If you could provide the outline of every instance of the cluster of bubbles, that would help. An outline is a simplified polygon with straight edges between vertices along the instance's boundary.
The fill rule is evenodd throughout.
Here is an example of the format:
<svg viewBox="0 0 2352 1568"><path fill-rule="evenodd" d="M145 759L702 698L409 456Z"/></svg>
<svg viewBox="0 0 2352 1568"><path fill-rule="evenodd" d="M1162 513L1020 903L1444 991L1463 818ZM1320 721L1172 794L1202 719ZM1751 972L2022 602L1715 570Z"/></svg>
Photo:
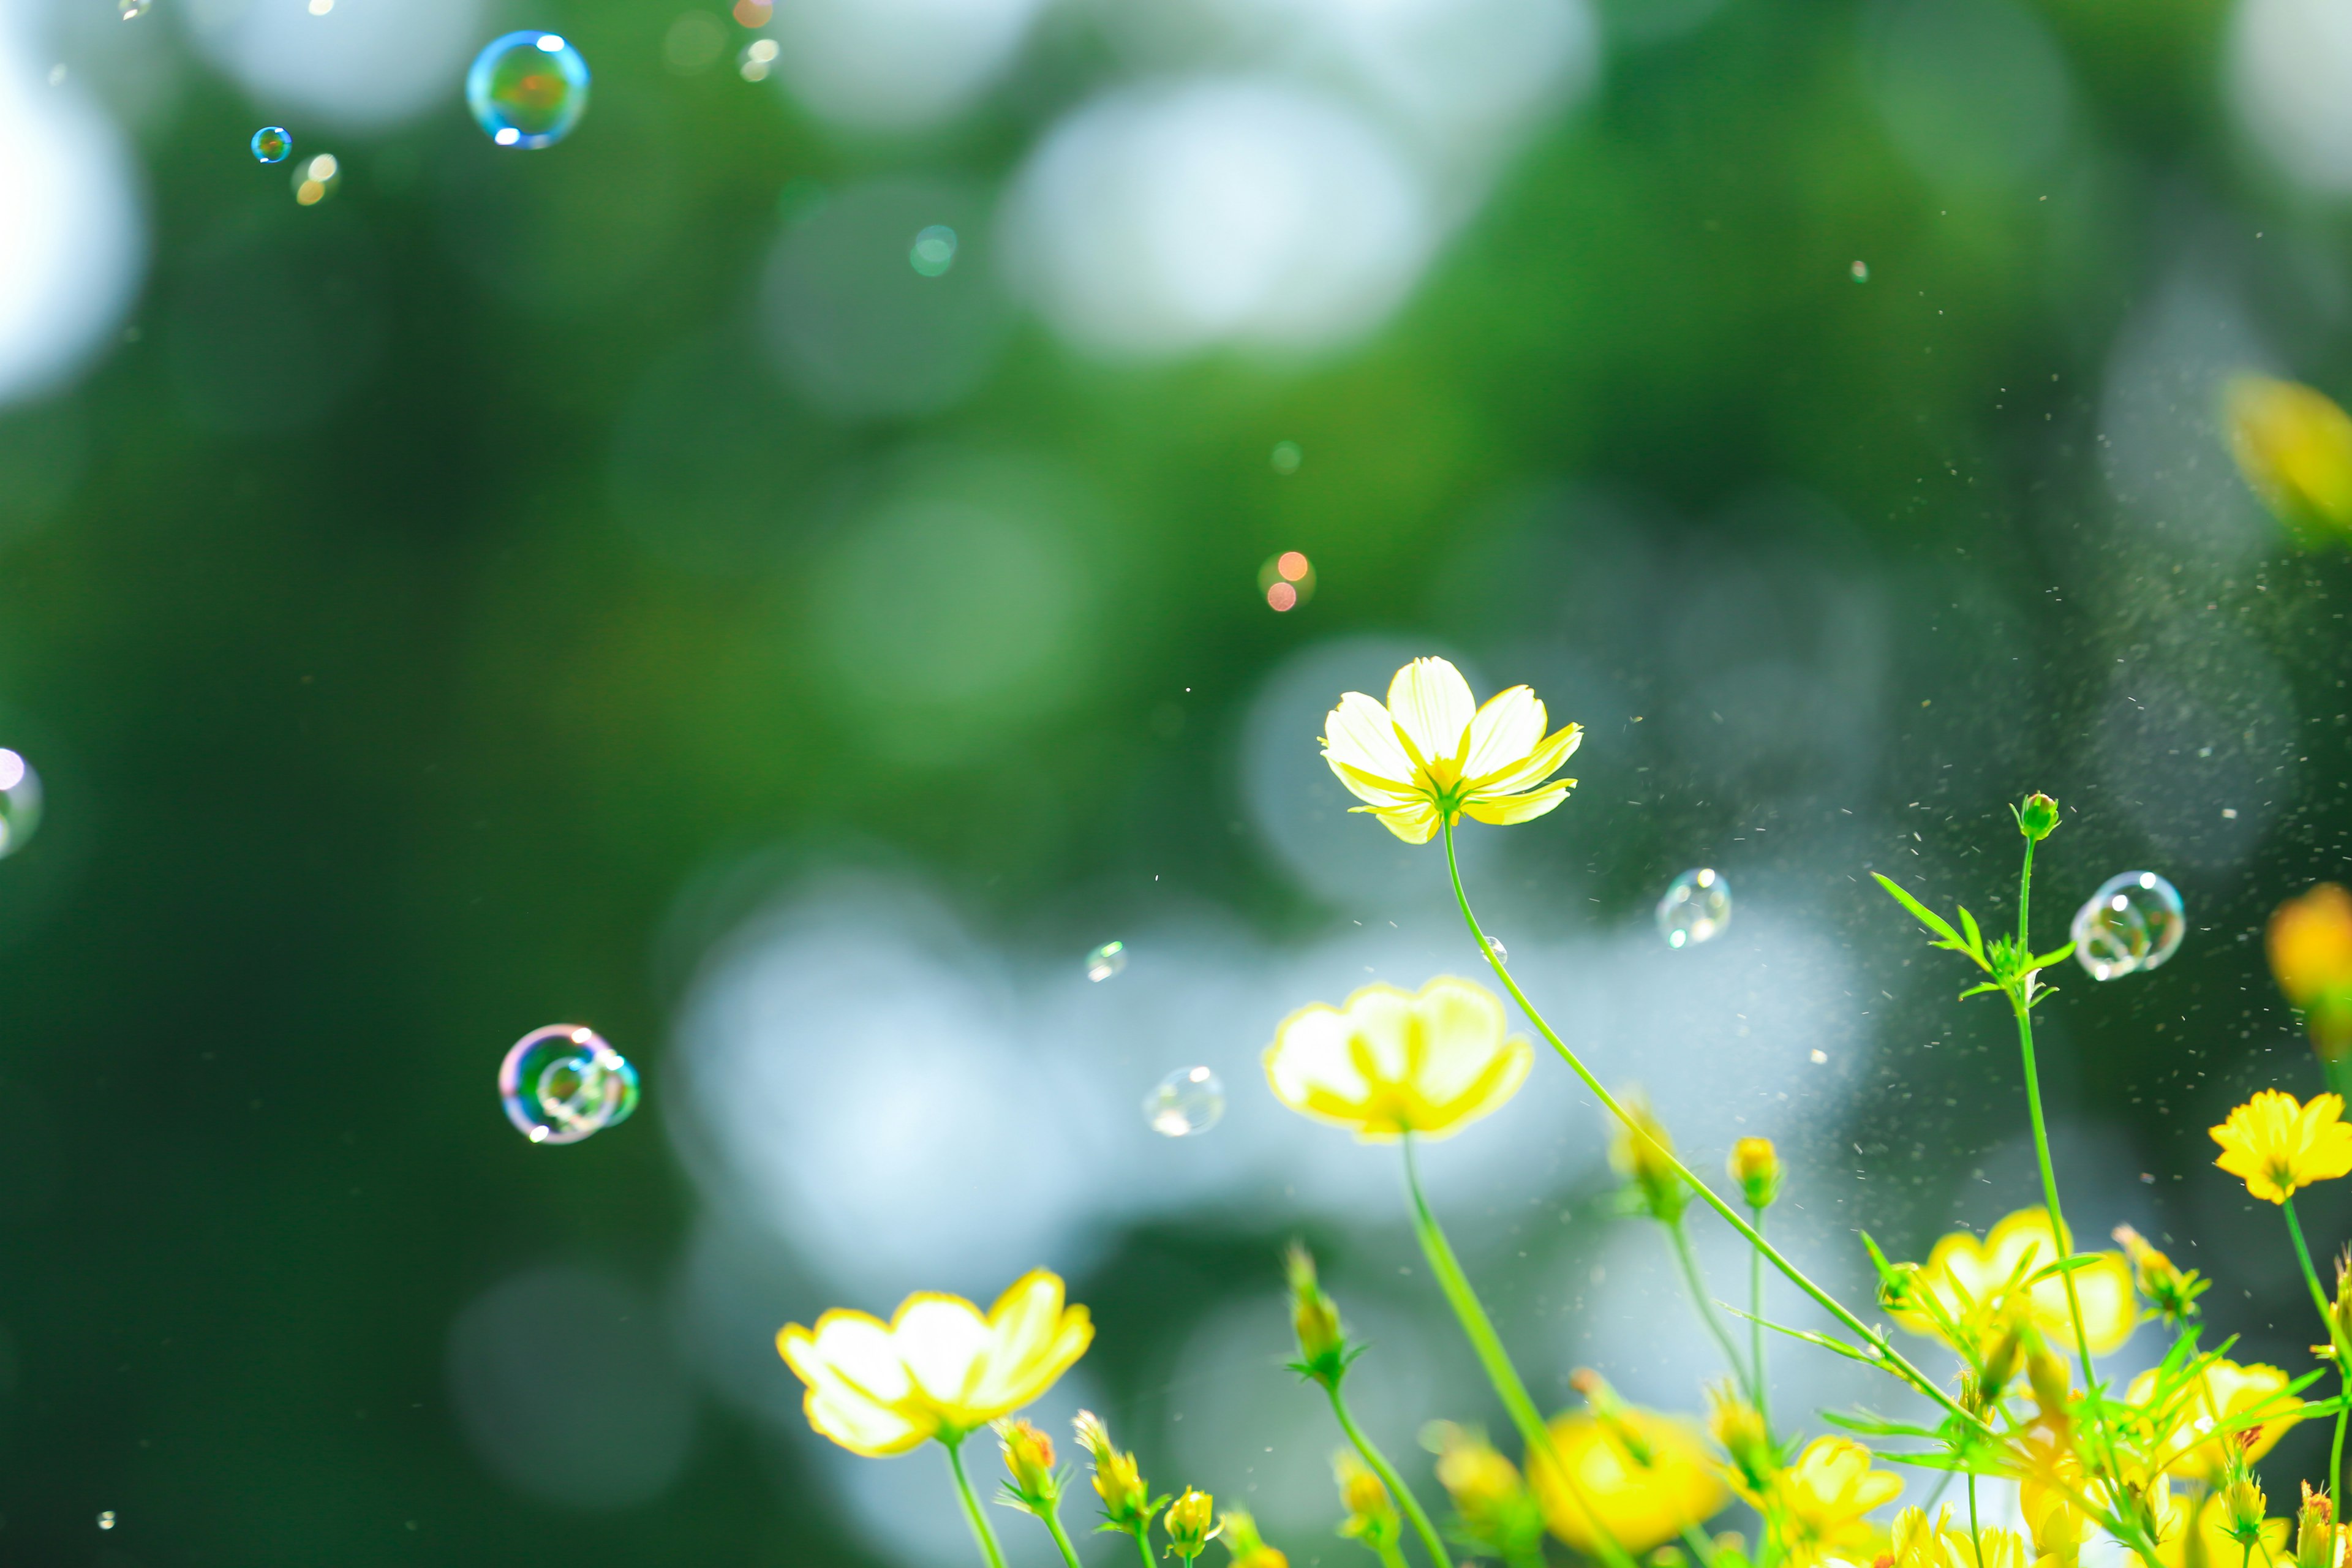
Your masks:
<svg viewBox="0 0 2352 1568"><path fill-rule="evenodd" d="M501 147L542 148L562 140L576 125L587 104L591 75L582 54L557 33L520 30L495 38L478 53L468 70L466 85L467 101L476 121Z"/></svg>
<svg viewBox="0 0 2352 1568"><path fill-rule="evenodd" d="M1269 558L1262 564L1258 575L1259 589L1270 608L1278 613L1288 611L1308 601L1316 587L1316 575L1309 559L1300 551L1289 550Z"/></svg>
<svg viewBox="0 0 2352 1568"><path fill-rule="evenodd" d="M1680 949L1711 940L1727 927L1733 912L1732 896L1727 880L1714 868L1705 868L1686 870L1675 879L1655 907L1655 919L1659 930L1670 948Z"/></svg>
<svg viewBox="0 0 2352 1568"><path fill-rule="evenodd" d="M512 1123L534 1143L578 1142L626 1119L636 1107L640 1094L635 1068L589 1027L571 1025L553 1025L528 1033L509 1050L499 1070L499 1088L506 1113Z"/></svg>
<svg viewBox="0 0 2352 1568"><path fill-rule="evenodd" d="M1218 1076L1205 1065L1178 1068L1163 1078L1143 1100L1142 1110L1149 1127L1164 1137L1177 1138L1206 1132L1221 1120L1225 1105L1224 1089Z"/></svg>
<svg viewBox="0 0 2352 1568"><path fill-rule="evenodd" d="M2129 870L2108 879L2074 915L2070 928L2077 959L2094 979L2104 982L2159 966L2177 952L2186 931L2183 900L2170 882L2156 872Z"/></svg>

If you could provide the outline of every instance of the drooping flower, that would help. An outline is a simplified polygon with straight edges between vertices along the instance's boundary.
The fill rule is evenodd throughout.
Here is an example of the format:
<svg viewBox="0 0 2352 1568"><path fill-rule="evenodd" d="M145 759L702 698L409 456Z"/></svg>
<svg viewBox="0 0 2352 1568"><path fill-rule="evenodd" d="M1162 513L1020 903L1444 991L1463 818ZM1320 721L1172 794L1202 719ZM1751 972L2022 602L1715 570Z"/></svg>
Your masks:
<svg viewBox="0 0 2352 1568"><path fill-rule="evenodd" d="M1528 1476L1552 1533L1582 1554L1596 1555L1599 1538L1592 1522L1595 1516L1624 1549L1637 1555L1677 1535L1685 1526L1699 1526L1729 1500L1696 1431L1682 1419L1636 1406L1619 1405L1610 1420L1581 1413L1561 1415L1549 1427L1559 1468L1538 1452L1528 1455Z"/></svg>
<svg viewBox="0 0 2352 1568"><path fill-rule="evenodd" d="M1360 1541L1384 1559L1402 1535L1402 1524L1398 1510L1384 1484L1350 1449L1340 1449L1334 1455L1334 1470L1347 1518L1338 1529L1340 1535Z"/></svg>
<svg viewBox="0 0 2352 1568"><path fill-rule="evenodd" d="M2159 1458L2168 1474L2218 1487L2225 1484L2233 1472L2231 1454L2249 1465L2268 1453L2285 1431L2300 1420L2301 1399L2285 1392L2291 1380L2283 1370L2261 1363L2242 1365L2217 1356L2193 1378L2171 1392L2158 1417L2164 1422ZM2126 1388L2126 1403L2144 1407L2158 1393L2158 1368L2140 1373ZM2219 1436L2206 1436L2224 1423L2253 1414L2275 1412L2263 1421Z"/></svg>
<svg viewBox="0 0 2352 1568"><path fill-rule="evenodd" d="M2072 1351L2076 1342L2064 1279L2053 1273L2029 1285L2024 1282L2068 1252L2054 1243L2047 1211L2037 1207L2013 1213L1998 1223L1981 1241L1964 1231L1939 1239L1927 1263L1907 1275L1906 1300L1889 1302L1895 1320L1912 1332L1948 1337L1923 1298L1932 1299L1974 1348L1984 1351L2012 1312L2022 1310L2033 1330L2053 1344ZM2137 1324L2132 1270L2121 1253L2108 1252L2071 1271L2087 1339L2094 1352L2105 1353L2123 1343Z"/></svg>
<svg viewBox="0 0 2352 1568"><path fill-rule="evenodd" d="M779 1352L807 1387L803 1410L815 1430L854 1452L877 1457L905 1452L935 1436L953 1445L968 1433L1033 1402L1086 1352L1094 1332L1085 1307L1066 1304L1064 1281L1042 1268L1013 1283L984 1315L962 1297L922 1291L907 1297L887 1324L866 1313L835 1308L821 1315L814 1330L789 1324L776 1336Z"/></svg>
<svg viewBox="0 0 2352 1568"><path fill-rule="evenodd" d="M2231 1112L2224 1123L2208 1130L2223 1152L2215 1164L2244 1181L2252 1196L2283 1205L2298 1188L2352 1173L2352 1126L2341 1121L2344 1101L2336 1094L2320 1094L2306 1103L2282 1090L2263 1089Z"/></svg>
<svg viewBox="0 0 2352 1568"><path fill-rule="evenodd" d="M2130 1258L2138 1291L2164 1321L2177 1328L2199 1314L2195 1300L2210 1285L2196 1269L2180 1269L2166 1254L2151 1246L2132 1226L2121 1225L2111 1233Z"/></svg>
<svg viewBox="0 0 2352 1568"><path fill-rule="evenodd" d="M1478 707L1461 672L1443 658L1426 657L1402 668L1392 679L1386 706L1361 692L1347 692L1328 718L1323 741L1326 761L1343 784L1397 837L1412 844L1425 844L1443 824L1454 824L1465 815L1480 822L1505 825L1530 820L1555 808L1576 781L1549 779L1580 743L1581 729L1574 723L1546 735L1546 708L1526 685L1511 687Z"/></svg>
<svg viewBox="0 0 2352 1568"><path fill-rule="evenodd" d="M1443 1138L1497 1109L1517 1092L1532 1064L1532 1050L1525 1037L1506 1035L1503 1005L1494 994L1468 980L1439 975L1415 994L1381 984L1356 990L1339 1010L1318 1003L1285 1018L1263 1058L1276 1097L1303 1115L1352 1130L1365 1142L1386 1142L1408 1131L1424 1138Z"/></svg>
<svg viewBox="0 0 2352 1568"><path fill-rule="evenodd" d="M2280 521L2308 534L2352 528L2352 417L2326 395L2301 384L2254 374L2233 376L2224 390L2224 421L2229 443L2243 477Z"/></svg>
<svg viewBox="0 0 2352 1568"><path fill-rule="evenodd" d="M1873 1561L1879 1535L1864 1516L1900 1494L1903 1483L1898 1476L1872 1468L1874 1457L1864 1445L1848 1438L1823 1436L1810 1443L1793 1464L1775 1475L1769 1497L1748 1499L1775 1518L1790 1568L1812 1568L1828 1560L1860 1563Z"/></svg>
<svg viewBox="0 0 2352 1568"><path fill-rule="evenodd" d="M1687 1190L1673 1159L1673 1138L1639 1088L1628 1086L1618 1093L1625 1115L1612 1123L1609 1157L1612 1169L1627 1179L1631 1197L1643 1211L1664 1225L1676 1223L1687 1203Z"/></svg>

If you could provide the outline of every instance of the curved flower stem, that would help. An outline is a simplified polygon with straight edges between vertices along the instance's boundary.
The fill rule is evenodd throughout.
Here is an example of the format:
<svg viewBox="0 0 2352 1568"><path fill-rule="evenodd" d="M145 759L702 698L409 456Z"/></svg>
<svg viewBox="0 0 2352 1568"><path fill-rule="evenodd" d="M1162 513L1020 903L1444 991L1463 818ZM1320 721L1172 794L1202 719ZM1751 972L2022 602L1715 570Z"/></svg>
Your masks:
<svg viewBox="0 0 2352 1568"><path fill-rule="evenodd" d="M1068 1568L1082 1568L1080 1560L1058 1517L1057 1505L1037 1515L1045 1524Z"/></svg>
<svg viewBox="0 0 2352 1568"><path fill-rule="evenodd" d="M1767 1241L1761 1234L1683 1163L1673 1151L1652 1142L1657 1152L1705 1202L1789 1279L1858 1338L1879 1365L1928 1396L1968 1426L1990 1436L1991 1428L1915 1365ZM1559 1036L1528 1000L1492 949L1471 908L1460 877L1450 820L1442 825L1448 866L1459 908L1476 944L1498 979L1533 1025L1597 1099L1634 1137L1648 1140L1648 1134Z"/></svg>
<svg viewBox="0 0 2352 1568"><path fill-rule="evenodd" d="M1770 1425L1763 1311L1763 1256L1759 1248L1749 1248L1751 1355L1754 1402L1769 1439ZM1752 1223L1760 1237L1763 1232L1766 1213L1762 1206L1751 1205Z"/></svg>
<svg viewBox="0 0 2352 1568"><path fill-rule="evenodd" d="M1133 1531L1144 1568L1157 1568L1149 1542L1149 1527L1148 1523Z"/></svg>
<svg viewBox="0 0 2352 1568"><path fill-rule="evenodd" d="M1425 1200L1418 1178L1411 1132L1401 1140L1417 1237L1433 1271L1501 1402L1521 1436L1530 1462L1540 1458L1560 1479L1591 1525L1603 1559L1616 1568L1634 1568L1633 1560L1585 1497L1580 1482L1559 1454L1549 1431Z"/></svg>
<svg viewBox="0 0 2352 1568"><path fill-rule="evenodd" d="M1448 1568L1451 1560L1443 1539L1421 1504L1383 1454L1356 1425L1336 1382L1326 1386L1336 1419L1352 1447L1387 1489L1431 1555L1436 1568Z"/></svg>
<svg viewBox="0 0 2352 1568"><path fill-rule="evenodd" d="M1692 1297L1694 1307L1721 1350L1736 1382L1745 1386L1750 1402L1760 1405L1751 1373L1744 1365L1728 1333L1720 1321L1706 1289L1680 1214L1665 1223L1685 1285Z"/></svg>
<svg viewBox="0 0 2352 1568"><path fill-rule="evenodd" d="M969 1525L990 1568L1006 1568L999 1545L981 1507L972 1491L961 1459L961 1438L960 1435L954 1441L941 1438L957 1489L965 1510Z"/></svg>
<svg viewBox="0 0 2352 1568"><path fill-rule="evenodd" d="M1392 1542L1387 1542L1373 1547L1384 1568L1406 1568L1406 1563L1397 1544ZM1440 1568L1447 1568L1446 1560L1441 1557L1439 1561Z"/></svg>
<svg viewBox="0 0 2352 1568"><path fill-rule="evenodd" d="M2290 1192L2281 1205L2307 1287L2335 1351L2340 1377L2352 1391L2352 1354L2347 1354L2345 1334L2336 1323L2311 1258ZM2331 1455L2329 1497L2340 1497L2344 1430L2343 1412L2339 1413Z"/></svg>

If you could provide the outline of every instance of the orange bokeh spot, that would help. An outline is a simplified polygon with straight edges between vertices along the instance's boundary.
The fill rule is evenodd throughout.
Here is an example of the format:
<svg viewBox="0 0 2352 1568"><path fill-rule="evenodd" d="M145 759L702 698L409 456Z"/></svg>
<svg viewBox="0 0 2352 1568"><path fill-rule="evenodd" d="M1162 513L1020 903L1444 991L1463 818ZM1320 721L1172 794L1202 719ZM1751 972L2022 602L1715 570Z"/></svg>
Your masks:
<svg viewBox="0 0 2352 1568"><path fill-rule="evenodd" d="M1270 606L1277 612L1286 612L1293 608L1297 602L1297 590L1288 582L1276 582L1266 589L1266 599Z"/></svg>
<svg viewBox="0 0 2352 1568"><path fill-rule="evenodd" d="M735 0L732 9L732 15L739 24L748 28L765 26L772 16L773 5L771 0Z"/></svg>
<svg viewBox="0 0 2352 1568"><path fill-rule="evenodd" d="M1299 551L1284 552L1276 560L1277 574L1286 582L1295 584L1303 579L1310 569L1308 559Z"/></svg>

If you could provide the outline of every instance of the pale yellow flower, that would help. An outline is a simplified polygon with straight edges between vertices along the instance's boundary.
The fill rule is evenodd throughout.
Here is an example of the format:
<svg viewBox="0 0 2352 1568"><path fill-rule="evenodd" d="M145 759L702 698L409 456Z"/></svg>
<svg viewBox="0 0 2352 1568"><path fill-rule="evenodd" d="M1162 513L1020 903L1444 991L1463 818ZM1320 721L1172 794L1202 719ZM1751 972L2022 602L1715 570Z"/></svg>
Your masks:
<svg viewBox="0 0 2352 1568"><path fill-rule="evenodd" d="M2319 883L2302 895L2284 900L2273 910L2265 931L2266 950L2275 980L2290 1003L2304 1014L2315 1047L2325 1061L2336 1062L2352 1051L2352 892L2335 883Z"/></svg>
<svg viewBox="0 0 2352 1568"><path fill-rule="evenodd" d="M1695 1428L1682 1419L1633 1406L1620 1406L1611 1422L1580 1413L1559 1417L1549 1426L1555 1450L1575 1486L1566 1485L1559 1468L1538 1452L1528 1455L1528 1476L1549 1528L1560 1540L1589 1557L1597 1553L1594 1514L1625 1550L1638 1555L1706 1520L1724 1507L1729 1499ZM1629 1436L1640 1446L1639 1454L1628 1448Z"/></svg>
<svg viewBox="0 0 2352 1568"><path fill-rule="evenodd" d="M2305 530L2352 528L2352 419L2332 399L2305 384L2253 374L2232 377L2224 391L2224 419L2229 443L2243 477L2281 521Z"/></svg>
<svg viewBox="0 0 2352 1568"><path fill-rule="evenodd" d="M1517 1092L1532 1065L1532 1050L1526 1038L1507 1035L1500 998L1472 981L1438 975L1414 994L1387 984L1368 985L1353 993L1339 1010L1318 1003L1285 1018L1263 1057L1268 1080L1277 1099L1303 1115L1352 1130L1365 1142L1385 1142L1407 1131L1426 1138L1442 1138L1501 1107Z"/></svg>
<svg viewBox="0 0 2352 1568"><path fill-rule="evenodd" d="M1956 1522L1948 1506L1930 1521L1921 1508L1906 1509L1897 1515L1891 1535L1890 1554L1894 1568L2027 1568L2033 1559L2017 1532L1999 1528L1983 1528L1972 1534L1963 1523Z"/></svg>
<svg viewBox="0 0 2352 1568"><path fill-rule="evenodd" d="M1478 707L1461 672L1442 658L1414 659L1393 677L1385 706L1361 692L1347 692L1328 717L1323 741L1326 761L1343 784L1397 837L1412 844L1427 843L1442 823L1457 823L1463 816L1497 826L1527 821L1554 809L1576 780L1548 780L1580 743L1581 729L1574 723L1546 735L1546 708L1525 685L1509 688Z"/></svg>
<svg viewBox="0 0 2352 1568"><path fill-rule="evenodd" d="M967 1434L1035 1400L1086 1352L1094 1332L1085 1307L1066 1304L1064 1281L1041 1268L1025 1276L1004 1292L984 1317L970 1300L939 1292L918 1292L905 1299L887 1324L864 1312L836 1309L821 1315L814 1330L789 1324L776 1336L779 1352L807 1387L803 1410L815 1430L854 1452L876 1457L906 1452L932 1436L952 1444Z"/></svg>
<svg viewBox="0 0 2352 1568"><path fill-rule="evenodd" d="M2223 1482L2230 1469L2229 1451L2235 1448L2249 1465L2269 1452L2285 1430L2298 1422L2302 1400L2284 1392L2291 1380L2283 1370L2261 1363L2242 1365L2217 1357L2177 1395L2168 1411L2168 1428L2161 1436L2162 1460L2168 1474L2217 1486ZM2126 1388L2126 1401L2142 1406L2154 1394L2158 1373L2153 1368L2137 1375ZM2199 1440L2222 1423L2239 1416L2275 1410L2275 1417L2221 1436Z"/></svg>
<svg viewBox="0 0 2352 1568"><path fill-rule="evenodd" d="M1937 1242L1927 1261L1911 1278L1911 1289L1920 1297L1932 1298L1965 1336L1982 1335L2021 1306L2033 1328L2048 1342L2071 1351L2075 1341L2064 1279L2054 1273L2026 1288L2021 1283L2065 1254L2054 1242L2046 1209L2034 1208L2013 1213L1998 1223L1982 1241L1964 1231L1948 1235ZM2085 1336L2095 1353L2109 1352L2127 1340L2137 1320L2131 1268L2121 1253L2106 1252L2072 1272ZM1944 1336L1927 1310L1895 1303L1891 1309L1897 1321L1912 1332ZM2012 1279L2021 1285L2015 1292L2009 1289Z"/></svg>
<svg viewBox="0 0 2352 1568"><path fill-rule="evenodd" d="M1872 1468L1874 1456L1864 1445L1848 1438L1823 1436L1811 1442L1793 1464L1773 1477L1769 1502L1782 1536L1790 1568L1812 1568L1828 1560L1860 1563L1873 1562L1881 1535L1864 1516L1897 1497L1904 1484L1898 1476Z"/></svg>
<svg viewBox="0 0 2352 1568"><path fill-rule="evenodd" d="M2343 1099L2326 1092L2303 1103L2284 1091L2267 1089L2258 1091L2209 1132L2224 1152L2215 1164L2245 1181L2252 1196L2282 1205L2300 1187L2352 1173L2352 1126L2342 1122Z"/></svg>

